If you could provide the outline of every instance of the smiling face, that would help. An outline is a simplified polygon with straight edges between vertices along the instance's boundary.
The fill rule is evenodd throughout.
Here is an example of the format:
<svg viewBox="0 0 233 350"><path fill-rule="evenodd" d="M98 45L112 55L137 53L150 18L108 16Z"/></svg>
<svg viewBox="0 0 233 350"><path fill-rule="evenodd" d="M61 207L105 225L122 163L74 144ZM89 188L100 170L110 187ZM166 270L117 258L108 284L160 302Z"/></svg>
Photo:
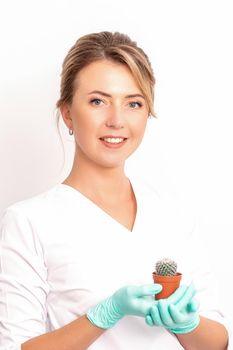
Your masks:
<svg viewBox="0 0 233 350"><path fill-rule="evenodd" d="M75 91L71 105L62 105L61 110L62 116L66 125L74 131L78 163L83 162L104 167L116 167L123 166L125 161L138 147L143 137L149 113L147 104L133 76L126 65L106 60L100 60L92 63L83 68L78 74L75 81Z"/></svg>

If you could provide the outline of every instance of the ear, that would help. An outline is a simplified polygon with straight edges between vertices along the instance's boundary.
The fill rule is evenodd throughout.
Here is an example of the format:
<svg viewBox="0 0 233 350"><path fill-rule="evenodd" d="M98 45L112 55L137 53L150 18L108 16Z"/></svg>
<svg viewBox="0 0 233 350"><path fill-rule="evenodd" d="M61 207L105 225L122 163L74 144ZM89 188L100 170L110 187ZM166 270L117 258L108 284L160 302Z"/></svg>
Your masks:
<svg viewBox="0 0 233 350"><path fill-rule="evenodd" d="M64 103L65 104L62 104L60 108L60 112L64 122L69 129L72 129L73 125L72 127L72 120L71 116L70 107L68 104Z"/></svg>

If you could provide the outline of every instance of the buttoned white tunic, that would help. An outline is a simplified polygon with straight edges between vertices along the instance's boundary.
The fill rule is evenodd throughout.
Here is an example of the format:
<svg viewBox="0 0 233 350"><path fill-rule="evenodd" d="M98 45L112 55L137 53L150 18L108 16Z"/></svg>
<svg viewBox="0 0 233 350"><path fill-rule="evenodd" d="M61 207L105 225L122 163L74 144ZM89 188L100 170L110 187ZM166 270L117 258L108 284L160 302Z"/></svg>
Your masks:
<svg viewBox="0 0 233 350"><path fill-rule="evenodd" d="M195 228L193 222L187 214L172 198L156 191L142 181L130 179L137 201L137 214L132 233L78 191L68 185L60 184L41 194L9 206L5 211L1 221L0 240L0 349L20 350L20 344L28 339L63 326L86 313L89 308L110 295L123 286L148 284L153 283L152 274L156 260L166 257L174 259L178 264L178 271L183 273L182 284L188 284L193 281L198 292L197 297L200 302L200 314L223 323L229 329L226 319L222 314L215 296L216 284L210 273L207 262L201 258L202 252L194 237ZM174 335L159 327L149 327L141 317L126 316L96 340L88 349L95 350L128 350L183 349Z"/></svg>

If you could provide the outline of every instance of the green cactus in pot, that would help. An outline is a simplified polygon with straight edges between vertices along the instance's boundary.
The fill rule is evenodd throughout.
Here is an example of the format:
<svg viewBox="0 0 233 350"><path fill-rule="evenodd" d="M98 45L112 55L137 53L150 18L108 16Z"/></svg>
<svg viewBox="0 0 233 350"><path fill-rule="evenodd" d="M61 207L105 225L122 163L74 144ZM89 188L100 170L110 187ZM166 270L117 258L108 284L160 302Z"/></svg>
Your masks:
<svg viewBox="0 0 233 350"><path fill-rule="evenodd" d="M155 270L152 275L153 277L154 283L157 283L162 285L162 291L154 297L158 300L159 299L164 299L168 297L179 287L182 276L182 274L178 272L177 271L177 264L174 260L166 258L165 258L156 262L155 266Z"/></svg>

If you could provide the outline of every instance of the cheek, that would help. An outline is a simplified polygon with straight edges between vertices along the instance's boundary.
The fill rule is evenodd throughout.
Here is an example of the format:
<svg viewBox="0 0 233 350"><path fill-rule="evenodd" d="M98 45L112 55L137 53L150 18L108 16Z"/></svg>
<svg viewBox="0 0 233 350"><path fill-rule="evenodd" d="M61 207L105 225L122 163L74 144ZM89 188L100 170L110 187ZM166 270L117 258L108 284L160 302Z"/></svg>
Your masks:
<svg viewBox="0 0 233 350"><path fill-rule="evenodd" d="M77 143L81 144L86 145L90 144L93 140L93 129L91 126L87 125L84 124L86 123L77 123L76 134L76 139Z"/></svg>
<svg viewBox="0 0 233 350"><path fill-rule="evenodd" d="M75 130L75 134L76 142L81 148L88 150L89 148L93 148L98 140L98 127L96 124L95 120L93 120L86 115L85 118L80 118L76 120Z"/></svg>
<svg viewBox="0 0 233 350"><path fill-rule="evenodd" d="M84 134L86 135L94 132L96 128L96 118L93 118L91 114L80 112L75 115L74 121L77 134Z"/></svg>
<svg viewBox="0 0 233 350"><path fill-rule="evenodd" d="M102 114L100 112L93 109L88 106L79 106L79 108L76 108L73 114L73 119L77 129L77 132L80 128L83 132L88 132L92 131L92 133L98 128L101 123L101 121L103 118Z"/></svg>
<svg viewBox="0 0 233 350"><path fill-rule="evenodd" d="M147 119L145 118L143 118L136 123L134 123L134 125L132 127L135 133L136 134L140 137L141 135L141 138L144 134L147 123Z"/></svg>

